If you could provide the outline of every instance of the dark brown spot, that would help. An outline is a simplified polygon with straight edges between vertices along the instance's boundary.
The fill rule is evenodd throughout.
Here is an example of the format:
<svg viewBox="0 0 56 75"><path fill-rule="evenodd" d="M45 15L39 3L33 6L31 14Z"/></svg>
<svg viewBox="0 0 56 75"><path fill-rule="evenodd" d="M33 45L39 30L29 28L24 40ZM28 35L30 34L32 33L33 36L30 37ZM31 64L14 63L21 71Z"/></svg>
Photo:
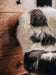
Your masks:
<svg viewBox="0 0 56 75"><path fill-rule="evenodd" d="M36 27L41 26L47 26L47 22L46 18L43 14L41 10L37 9L39 10L36 9L32 11L31 12L31 25L35 27L38 26Z"/></svg>

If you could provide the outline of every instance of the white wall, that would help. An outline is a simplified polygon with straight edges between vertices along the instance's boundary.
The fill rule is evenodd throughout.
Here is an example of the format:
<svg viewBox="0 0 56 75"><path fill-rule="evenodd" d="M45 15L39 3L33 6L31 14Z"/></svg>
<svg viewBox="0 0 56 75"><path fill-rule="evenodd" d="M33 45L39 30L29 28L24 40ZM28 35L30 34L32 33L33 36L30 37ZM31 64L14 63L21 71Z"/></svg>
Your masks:
<svg viewBox="0 0 56 75"><path fill-rule="evenodd" d="M19 0L1 0L3 1L0 0L0 5L4 6L5 7L16 8L20 9L18 8L22 9L26 10L26 11L30 9L35 7L36 6L35 1L36 0L22 0L22 4L17 5L16 2Z"/></svg>
<svg viewBox="0 0 56 75"><path fill-rule="evenodd" d="M56 0L52 0L52 7L55 8L56 8Z"/></svg>

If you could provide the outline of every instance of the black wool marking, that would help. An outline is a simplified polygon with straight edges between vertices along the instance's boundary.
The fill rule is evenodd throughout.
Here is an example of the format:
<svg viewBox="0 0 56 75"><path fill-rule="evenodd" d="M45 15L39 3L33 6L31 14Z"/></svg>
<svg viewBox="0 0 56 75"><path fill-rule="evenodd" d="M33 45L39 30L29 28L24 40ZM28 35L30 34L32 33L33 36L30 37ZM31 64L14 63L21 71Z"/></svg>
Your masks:
<svg viewBox="0 0 56 75"><path fill-rule="evenodd" d="M25 68L29 73L34 72L32 73L36 72L36 68L35 70L37 59L38 61L43 53L48 53L46 51L40 50L32 50L32 51L25 53L24 58L24 66Z"/></svg>
<svg viewBox="0 0 56 75"><path fill-rule="evenodd" d="M41 10L37 9L39 10L36 9L32 11L31 12L31 25L35 27L42 26L47 26L47 22L46 18L43 14Z"/></svg>
<svg viewBox="0 0 56 75"><path fill-rule="evenodd" d="M42 41L40 37L41 35L41 34L37 37L36 38L36 34L32 35L30 38L33 42L34 43L39 43L40 42L43 46L48 45L54 45L56 41L56 40L53 36L49 35L46 35L48 34L44 33L45 37L44 35Z"/></svg>
<svg viewBox="0 0 56 75"><path fill-rule="evenodd" d="M33 43L41 42L40 41L40 34L39 37L36 37L36 34L33 35L29 38L33 41Z"/></svg>
<svg viewBox="0 0 56 75"><path fill-rule="evenodd" d="M42 45L54 45L56 41L56 40L53 36L49 35L48 36L45 32L45 38L44 36L41 42Z"/></svg>
<svg viewBox="0 0 56 75"><path fill-rule="evenodd" d="M39 61L38 68L38 72L39 74L48 75L56 75L56 63L55 65L56 61L56 60L52 60L51 62L49 61L40 59Z"/></svg>
<svg viewBox="0 0 56 75"><path fill-rule="evenodd" d="M33 71L34 72L35 72L35 68L34 67L36 66L33 66L33 63L38 59L34 57L30 57L28 56L32 53L30 51L29 53L25 53L24 58L24 66L26 70L30 73Z"/></svg>

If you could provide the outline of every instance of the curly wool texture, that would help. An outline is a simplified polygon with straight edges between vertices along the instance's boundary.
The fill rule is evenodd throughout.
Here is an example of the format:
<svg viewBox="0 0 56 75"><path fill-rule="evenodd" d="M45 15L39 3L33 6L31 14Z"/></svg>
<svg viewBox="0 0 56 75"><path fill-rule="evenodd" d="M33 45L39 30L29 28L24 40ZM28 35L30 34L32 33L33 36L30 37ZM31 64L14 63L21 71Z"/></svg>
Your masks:
<svg viewBox="0 0 56 75"><path fill-rule="evenodd" d="M40 10L46 18L47 20L47 22L48 26L45 26L41 27L43 26L37 27L33 27L31 24L31 13L30 12L36 9L32 9L31 11L24 14L19 18L19 24L17 28L17 38L20 42L20 44L21 44L23 49L23 53L27 52L31 50L37 50L35 49L42 50L40 49L45 50L49 50L47 51L52 50L50 51L55 50L56 50L56 42L55 45L50 45L42 46L41 43L33 43L30 39L31 36L34 35L35 32L37 37L41 32L41 40L44 36L44 34L45 32L48 36L49 34L52 35L56 40L56 9L50 8L52 7L48 7L40 8L41 7L37 8L36 10Z"/></svg>
<svg viewBox="0 0 56 75"><path fill-rule="evenodd" d="M43 74L48 75L49 72L49 75L51 75L53 73L55 73L55 74L52 75L56 75L56 73L55 69L56 69L55 65L56 66L55 62L56 58L56 9L50 7L46 7L40 8L41 7L34 9L33 9L28 12L24 13L19 19L19 21L18 19L19 23L17 29L17 33L16 31L17 35L17 38L21 45L23 50L24 55L25 53L24 60L24 67L25 67L27 71L31 73L31 75L37 75L37 73L45 73ZM47 68L46 70L46 66L47 64ZM50 63L51 65L49 68ZM54 68L54 69L52 68L53 66Z"/></svg>

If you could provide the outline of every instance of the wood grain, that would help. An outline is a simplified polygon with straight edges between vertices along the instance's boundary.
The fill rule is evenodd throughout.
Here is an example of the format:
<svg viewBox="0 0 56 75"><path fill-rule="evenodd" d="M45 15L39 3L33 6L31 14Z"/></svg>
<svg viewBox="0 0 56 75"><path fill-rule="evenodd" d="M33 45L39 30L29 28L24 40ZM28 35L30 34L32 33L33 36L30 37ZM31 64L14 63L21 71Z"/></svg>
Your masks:
<svg viewBox="0 0 56 75"><path fill-rule="evenodd" d="M24 57L21 46L19 45L16 37L15 36L14 30L18 19L21 14L22 16L22 13L0 13L0 75L18 75L19 74L20 75L26 72L26 70L24 68Z"/></svg>
<svg viewBox="0 0 56 75"><path fill-rule="evenodd" d="M13 31L15 27L16 23L18 19L18 17L22 14L16 14L10 13L8 14L2 14L0 18L0 43L1 41L0 46L0 50L2 50L3 55L2 56L10 54L12 50L10 49L13 49L17 47L18 46L18 42L16 37L15 35L14 37L15 33L13 33ZM15 51L15 50L14 49L14 51ZM1 56L1 55L0 54L0 56Z"/></svg>
<svg viewBox="0 0 56 75"><path fill-rule="evenodd" d="M27 73L27 72L24 68L24 62L23 64L24 60L24 56L22 50L22 48L19 44L17 39L15 35L15 29L18 18L25 12L31 9L32 7L33 9L35 5L34 4L34 0L21 0L24 1L20 4L17 4L17 1L19 0L5 0L7 1L3 0L2 1L0 0L0 75L21 75Z"/></svg>

